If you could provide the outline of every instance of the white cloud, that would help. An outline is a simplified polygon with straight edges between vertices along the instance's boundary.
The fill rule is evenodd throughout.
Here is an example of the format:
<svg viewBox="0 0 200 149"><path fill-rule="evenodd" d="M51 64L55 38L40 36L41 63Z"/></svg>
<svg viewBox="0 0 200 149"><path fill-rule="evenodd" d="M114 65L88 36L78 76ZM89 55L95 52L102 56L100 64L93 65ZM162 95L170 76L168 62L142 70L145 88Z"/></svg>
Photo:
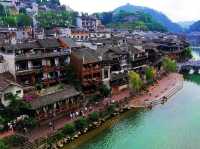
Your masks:
<svg viewBox="0 0 200 149"><path fill-rule="evenodd" d="M110 11L114 9L119 6L129 3L136 5L146 6L152 8L153 8L164 13L170 18L174 21L183 21L200 20L200 1L198 0L125 0L77 0L61 0L62 3L68 5L73 9L80 12L87 12L91 13L93 12Z"/></svg>

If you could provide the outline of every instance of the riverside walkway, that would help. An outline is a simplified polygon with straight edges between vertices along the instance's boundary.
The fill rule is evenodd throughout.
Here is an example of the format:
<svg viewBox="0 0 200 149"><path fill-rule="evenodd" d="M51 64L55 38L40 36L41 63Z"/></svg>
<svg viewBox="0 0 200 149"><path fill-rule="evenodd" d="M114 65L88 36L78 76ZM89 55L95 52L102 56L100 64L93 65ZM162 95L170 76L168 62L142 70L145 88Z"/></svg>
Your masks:
<svg viewBox="0 0 200 149"><path fill-rule="evenodd" d="M150 106L154 106L161 103L166 102L167 99L173 95L181 89L183 85L183 76L179 74L175 73L172 73L162 79L158 81L158 83L148 88L148 92L141 93L143 94L138 96L137 96L132 99L130 103L130 106L134 108L144 108ZM164 98L165 100L163 100Z"/></svg>

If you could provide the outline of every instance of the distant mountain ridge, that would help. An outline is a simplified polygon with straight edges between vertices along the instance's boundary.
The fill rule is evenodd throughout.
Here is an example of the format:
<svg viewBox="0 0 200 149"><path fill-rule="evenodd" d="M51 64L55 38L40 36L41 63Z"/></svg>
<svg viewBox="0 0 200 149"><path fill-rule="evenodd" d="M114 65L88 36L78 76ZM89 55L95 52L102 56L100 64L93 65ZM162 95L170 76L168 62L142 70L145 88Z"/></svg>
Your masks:
<svg viewBox="0 0 200 149"><path fill-rule="evenodd" d="M189 29L191 25L195 23L195 21L183 21L176 23L179 24L182 28L187 29Z"/></svg>
<svg viewBox="0 0 200 149"><path fill-rule="evenodd" d="M125 4L127 5L121 6L117 8L113 11L116 14L120 12L120 11L124 11L134 13L139 11L140 12L141 12L151 15L153 19L168 29L168 31L173 32L182 32L183 30L181 26L177 24L172 22L167 16L162 13L150 8L138 6L136 6L129 4Z"/></svg>
<svg viewBox="0 0 200 149"><path fill-rule="evenodd" d="M189 27L188 32L200 32L200 20L195 22Z"/></svg>

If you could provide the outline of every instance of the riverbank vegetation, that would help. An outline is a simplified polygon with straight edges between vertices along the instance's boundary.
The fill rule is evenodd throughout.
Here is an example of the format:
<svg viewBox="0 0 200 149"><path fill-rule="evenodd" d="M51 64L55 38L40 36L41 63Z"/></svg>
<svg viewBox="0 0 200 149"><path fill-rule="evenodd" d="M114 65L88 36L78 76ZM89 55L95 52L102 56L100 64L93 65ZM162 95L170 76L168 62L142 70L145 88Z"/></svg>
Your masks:
<svg viewBox="0 0 200 149"><path fill-rule="evenodd" d="M176 72L177 68L177 64L175 60L171 60L170 58L166 57L165 57L163 61L162 65L164 69L167 73L172 72Z"/></svg>
<svg viewBox="0 0 200 149"><path fill-rule="evenodd" d="M100 127L101 124L111 117L116 116L119 111L124 112L128 110L128 109L122 106L124 104L120 104L114 103L110 105L102 111L95 111L91 113L87 116L78 118L77 120L69 124L67 124L61 129L51 136L45 141L42 141L48 143L44 145L47 147L54 148L55 146L59 147L63 147L63 144L69 143L73 141L79 137L80 136L88 132L89 131L94 129ZM119 110L120 109L122 110Z"/></svg>
<svg viewBox="0 0 200 149"><path fill-rule="evenodd" d="M9 149L7 144L4 142L6 141L0 140L0 149Z"/></svg>
<svg viewBox="0 0 200 149"><path fill-rule="evenodd" d="M156 74L156 70L152 67L147 67L146 71L145 69L145 74L146 80L148 84L152 84L154 81Z"/></svg>
<svg viewBox="0 0 200 149"><path fill-rule="evenodd" d="M132 71L130 72L129 72L128 76L129 74L129 79L130 85L133 91L134 92L138 93L142 88L143 84L143 82L140 76L141 75L136 72Z"/></svg>
<svg viewBox="0 0 200 149"><path fill-rule="evenodd" d="M21 136L13 135L14 136L7 137L3 139L0 139L0 149L13 149L20 148L22 145L23 147L23 145L26 140L25 138Z"/></svg>

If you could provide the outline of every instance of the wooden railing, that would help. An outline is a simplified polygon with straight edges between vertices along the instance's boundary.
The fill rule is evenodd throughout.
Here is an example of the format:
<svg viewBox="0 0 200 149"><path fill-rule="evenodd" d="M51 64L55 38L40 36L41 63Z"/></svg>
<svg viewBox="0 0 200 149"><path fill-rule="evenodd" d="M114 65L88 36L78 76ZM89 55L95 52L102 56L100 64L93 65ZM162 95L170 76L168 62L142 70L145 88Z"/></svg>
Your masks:
<svg viewBox="0 0 200 149"><path fill-rule="evenodd" d="M69 55L70 53L70 51L64 51L60 52L55 52L45 53L41 53L31 54L33 53L22 55L16 55L15 59L16 61L25 60L31 60L41 58L54 57L58 56Z"/></svg>

